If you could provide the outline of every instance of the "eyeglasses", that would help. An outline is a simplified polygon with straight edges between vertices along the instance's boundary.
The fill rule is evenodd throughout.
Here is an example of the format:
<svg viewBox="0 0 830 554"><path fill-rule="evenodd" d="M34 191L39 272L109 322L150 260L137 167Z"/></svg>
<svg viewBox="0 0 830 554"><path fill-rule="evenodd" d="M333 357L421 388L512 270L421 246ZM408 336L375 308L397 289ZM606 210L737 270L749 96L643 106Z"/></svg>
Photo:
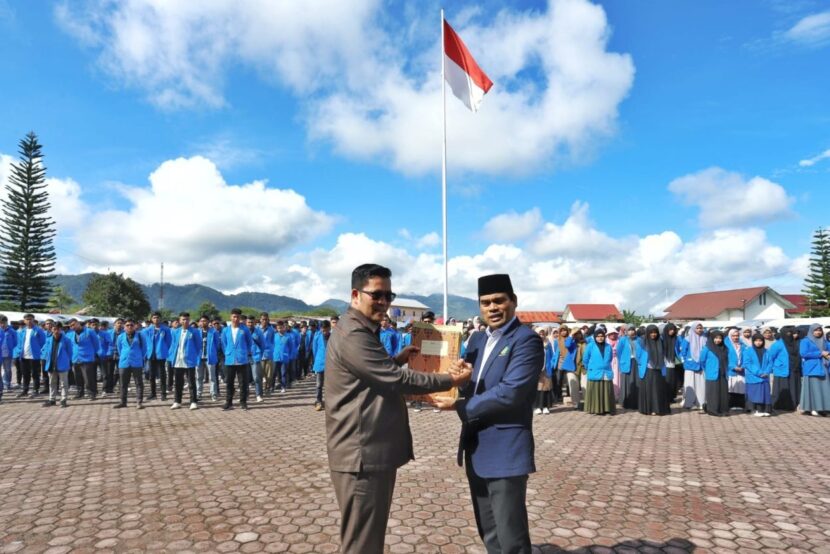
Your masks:
<svg viewBox="0 0 830 554"><path fill-rule="evenodd" d="M357 289L362 293L369 295L375 302L385 299L389 303L393 302L397 296L396 294L390 291L374 290L376 291L369 291Z"/></svg>

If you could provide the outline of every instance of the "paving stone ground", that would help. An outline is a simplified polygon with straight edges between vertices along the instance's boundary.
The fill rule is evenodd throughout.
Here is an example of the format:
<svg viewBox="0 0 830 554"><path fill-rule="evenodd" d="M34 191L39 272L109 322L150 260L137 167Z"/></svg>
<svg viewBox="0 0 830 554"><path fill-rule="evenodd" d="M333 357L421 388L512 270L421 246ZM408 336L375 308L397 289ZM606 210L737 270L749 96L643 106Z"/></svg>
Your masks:
<svg viewBox="0 0 830 554"><path fill-rule="evenodd" d="M38 400L15 400L7 393L0 405L0 553L19 552L336 552L338 548L338 511L328 474L324 439L324 414L313 411L313 385L308 382L244 411L222 412L220 403L206 403L199 411L169 410L169 403L154 402L142 410L112 410L115 399L71 402L69 409L41 408ZM768 419L741 415L721 419L679 410L669 417L648 417L629 412L610 417L591 416L561 408L534 420L538 472L530 477L528 499L532 540L537 552L830 552L830 419L788 414ZM388 552L481 553L464 474L454 463L459 425L454 413L410 412L417 460L400 469L386 543Z"/></svg>

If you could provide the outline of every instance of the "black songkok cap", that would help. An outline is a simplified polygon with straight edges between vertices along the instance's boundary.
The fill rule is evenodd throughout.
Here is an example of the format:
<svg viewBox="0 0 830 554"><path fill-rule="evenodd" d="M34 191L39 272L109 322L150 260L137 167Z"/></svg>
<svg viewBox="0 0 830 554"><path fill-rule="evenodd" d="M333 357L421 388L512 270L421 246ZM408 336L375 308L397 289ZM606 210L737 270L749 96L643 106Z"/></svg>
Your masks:
<svg viewBox="0 0 830 554"><path fill-rule="evenodd" d="M514 295L512 284L508 274L495 274L484 276L479 278L478 283L478 295L479 297L492 294L501 293L506 293L510 295Z"/></svg>

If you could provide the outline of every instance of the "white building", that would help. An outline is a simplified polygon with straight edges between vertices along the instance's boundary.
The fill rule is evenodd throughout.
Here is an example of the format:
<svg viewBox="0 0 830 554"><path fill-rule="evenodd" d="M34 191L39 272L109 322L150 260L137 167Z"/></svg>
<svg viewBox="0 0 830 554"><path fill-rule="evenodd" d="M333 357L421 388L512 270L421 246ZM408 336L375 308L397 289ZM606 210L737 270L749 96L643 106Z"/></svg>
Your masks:
<svg viewBox="0 0 830 554"><path fill-rule="evenodd" d="M428 306L416 300L398 297L394 300L390 306L388 313L389 317L399 322L410 321L420 321L423 313L430 310Z"/></svg>
<svg viewBox="0 0 830 554"><path fill-rule="evenodd" d="M751 320L761 320L784 319L787 311L796 306L768 286L690 294L682 297L666 309L664 319L674 321L689 321L702 320L732 322Z"/></svg>

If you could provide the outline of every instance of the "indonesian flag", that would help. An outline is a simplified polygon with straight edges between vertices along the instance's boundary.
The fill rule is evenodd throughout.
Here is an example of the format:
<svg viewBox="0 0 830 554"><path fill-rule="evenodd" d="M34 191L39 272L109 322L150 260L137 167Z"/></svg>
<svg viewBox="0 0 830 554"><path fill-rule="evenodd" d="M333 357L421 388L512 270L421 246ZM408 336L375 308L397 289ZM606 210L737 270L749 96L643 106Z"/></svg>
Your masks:
<svg viewBox="0 0 830 554"><path fill-rule="evenodd" d="M454 95L462 101L472 112L477 112L483 98L493 85L491 81L478 65L461 39L448 23L444 19L444 53L445 79L450 86Z"/></svg>

